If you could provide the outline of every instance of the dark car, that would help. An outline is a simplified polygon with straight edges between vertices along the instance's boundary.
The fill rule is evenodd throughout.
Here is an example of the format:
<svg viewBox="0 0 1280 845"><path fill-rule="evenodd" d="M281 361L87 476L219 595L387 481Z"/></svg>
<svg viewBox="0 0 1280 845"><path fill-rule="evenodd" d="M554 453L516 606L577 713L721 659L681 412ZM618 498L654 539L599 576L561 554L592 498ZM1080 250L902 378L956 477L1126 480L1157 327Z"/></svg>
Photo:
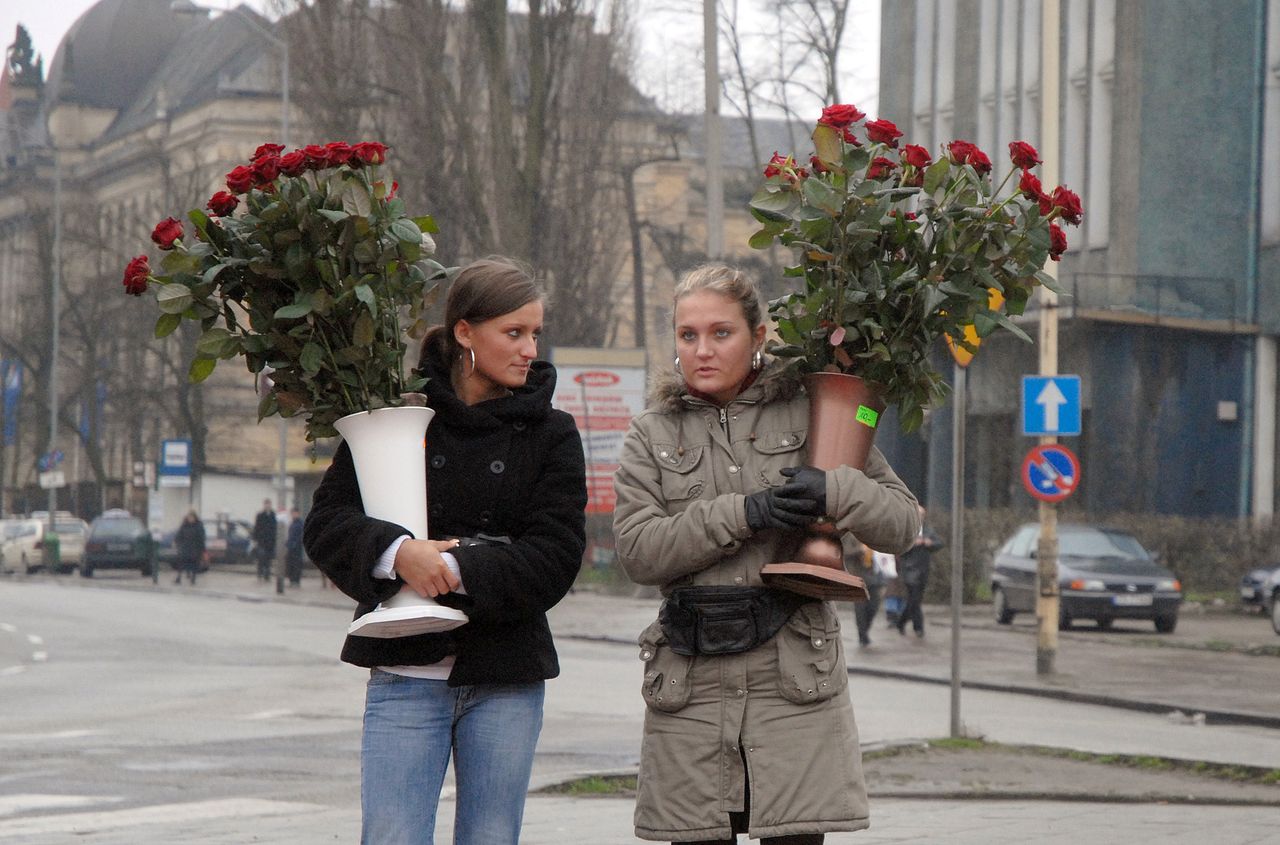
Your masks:
<svg viewBox="0 0 1280 845"><path fill-rule="evenodd" d="M1068 629L1076 619L1092 619L1104 630L1117 619L1152 620L1158 632L1171 633L1176 627L1182 595L1180 582L1173 573L1158 564L1134 537L1121 531L1085 525L1064 524L1058 527L1058 566L1060 597L1059 629ZM1035 612L1037 555L1040 526L1034 523L1021 526L997 551L993 559L991 582L994 615L999 624L1009 624L1017 613Z"/></svg>
<svg viewBox="0 0 1280 845"><path fill-rule="evenodd" d="M1273 563L1268 565L1252 569L1243 575L1239 584L1239 592L1242 605L1248 609L1266 609L1268 595L1264 588L1272 574L1280 571L1280 563Z"/></svg>
<svg viewBox="0 0 1280 845"><path fill-rule="evenodd" d="M251 543L250 528L248 523L242 520L210 519L202 520L205 529L207 558L206 565L201 565L201 571L205 571L208 565L216 564L239 563L248 559L248 551ZM160 561L176 569L179 565L175 541L176 530L162 533L157 539L157 556Z"/></svg>
<svg viewBox="0 0 1280 845"><path fill-rule="evenodd" d="M1265 608L1270 617L1272 628L1280 636L1280 567L1272 571L1262 588L1266 603Z"/></svg>
<svg viewBox="0 0 1280 845"><path fill-rule="evenodd" d="M81 572L84 577L92 577L95 570L113 568L136 568L144 575L151 575L154 552L154 543L148 530L141 520L122 510L108 510L92 521L86 542Z"/></svg>

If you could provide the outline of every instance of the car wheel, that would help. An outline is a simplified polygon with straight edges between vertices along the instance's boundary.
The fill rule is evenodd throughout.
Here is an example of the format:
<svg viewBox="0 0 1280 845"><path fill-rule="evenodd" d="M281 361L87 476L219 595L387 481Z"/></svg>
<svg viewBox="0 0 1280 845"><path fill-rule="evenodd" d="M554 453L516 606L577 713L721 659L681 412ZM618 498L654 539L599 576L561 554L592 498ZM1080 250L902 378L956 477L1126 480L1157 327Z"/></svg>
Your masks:
<svg viewBox="0 0 1280 845"><path fill-rule="evenodd" d="M86 564L81 566L81 573L82 577L87 578L93 577L94 570L92 566Z"/></svg>
<svg viewBox="0 0 1280 845"><path fill-rule="evenodd" d="M1008 606L1008 600L1004 590L995 585L992 590L993 594L993 613L996 623L1003 625L1008 625L1013 621L1015 614Z"/></svg>
<svg viewBox="0 0 1280 845"><path fill-rule="evenodd" d="M1271 623L1274 631L1280 635L1280 595L1274 595L1270 602L1270 611Z"/></svg>
<svg viewBox="0 0 1280 845"><path fill-rule="evenodd" d="M1176 629L1177 619L1177 615L1165 615L1155 617L1154 622L1155 629L1160 633L1171 633Z"/></svg>
<svg viewBox="0 0 1280 845"><path fill-rule="evenodd" d="M1100 618L1096 620L1097 626L1100 630L1109 630L1112 628L1114 620L1110 618Z"/></svg>

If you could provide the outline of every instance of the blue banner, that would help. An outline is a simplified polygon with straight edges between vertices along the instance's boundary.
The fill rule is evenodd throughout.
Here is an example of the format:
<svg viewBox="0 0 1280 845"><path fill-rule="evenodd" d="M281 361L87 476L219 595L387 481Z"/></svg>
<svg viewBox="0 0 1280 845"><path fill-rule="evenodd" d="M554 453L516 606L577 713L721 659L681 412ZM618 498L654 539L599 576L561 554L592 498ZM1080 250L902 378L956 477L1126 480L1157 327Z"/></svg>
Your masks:
<svg viewBox="0 0 1280 845"><path fill-rule="evenodd" d="M23 365L19 362L6 360L0 363L0 381L3 385L3 404L4 422L3 441L6 446L13 445L16 439L18 411L18 406L22 390Z"/></svg>

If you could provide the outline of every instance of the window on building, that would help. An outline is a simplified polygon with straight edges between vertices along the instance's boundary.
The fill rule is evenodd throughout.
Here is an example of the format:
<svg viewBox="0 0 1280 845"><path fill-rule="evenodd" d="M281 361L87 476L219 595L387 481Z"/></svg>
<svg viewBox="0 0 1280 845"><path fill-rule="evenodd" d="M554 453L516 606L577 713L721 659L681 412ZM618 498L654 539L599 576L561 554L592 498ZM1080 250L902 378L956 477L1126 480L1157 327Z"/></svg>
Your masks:
<svg viewBox="0 0 1280 845"><path fill-rule="evenodd" d="M915 69L912 94L913 122L911 136L931 149L936 146L933 136L933 84L935 73L935 0L921 0L916 5L916 22L914 36Z"/></svg>
<svg viewBox="0 0 1280 845"><path fill-rule="evenodd" d="M1093 12L1092 64L1090 77L1087 169L1085 186L1071 186L1082 194L1082 199L1089 211L1084 222L1086 244L1092 248L1107 246L1109 239L1109 213L1113 86L1115 50L1115 0L1095 0Z"/></svg>
<svg viewBox="0 0 1280 845"><path fill-rule="evenodd" d="M1065 76L1063 111L1064 121L1060 131L1061 155L1061 182L1082 189L1085 183L1089 98L1089 15L1091 0L1066 0L1064 32L1065 42L1063 71Z"/></svg>
<svg viewBox="0 0 1280 845"><path fill-rule="evenodd" d="M1273 243L1280 241L1280 2L1270 2L1268 6L1266 76L1264 119L1262 198L1262 235L1264 242Z"/></svg>

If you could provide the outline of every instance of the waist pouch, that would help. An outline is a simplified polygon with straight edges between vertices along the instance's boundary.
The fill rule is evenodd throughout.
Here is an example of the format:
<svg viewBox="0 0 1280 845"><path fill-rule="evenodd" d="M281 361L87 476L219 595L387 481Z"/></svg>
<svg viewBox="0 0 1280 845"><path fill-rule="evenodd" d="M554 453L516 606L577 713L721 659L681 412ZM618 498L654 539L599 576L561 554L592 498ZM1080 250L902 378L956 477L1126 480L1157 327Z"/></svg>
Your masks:
<svg viewBox="0 0 1280 845"><path fill-rule="evenodd" d="M683 655L722 655L748 651L771 639L799 607L814 600L791 592L758 587L684 587L675 589L664 601L659 611L659 622L673 652Z"/></svg>

